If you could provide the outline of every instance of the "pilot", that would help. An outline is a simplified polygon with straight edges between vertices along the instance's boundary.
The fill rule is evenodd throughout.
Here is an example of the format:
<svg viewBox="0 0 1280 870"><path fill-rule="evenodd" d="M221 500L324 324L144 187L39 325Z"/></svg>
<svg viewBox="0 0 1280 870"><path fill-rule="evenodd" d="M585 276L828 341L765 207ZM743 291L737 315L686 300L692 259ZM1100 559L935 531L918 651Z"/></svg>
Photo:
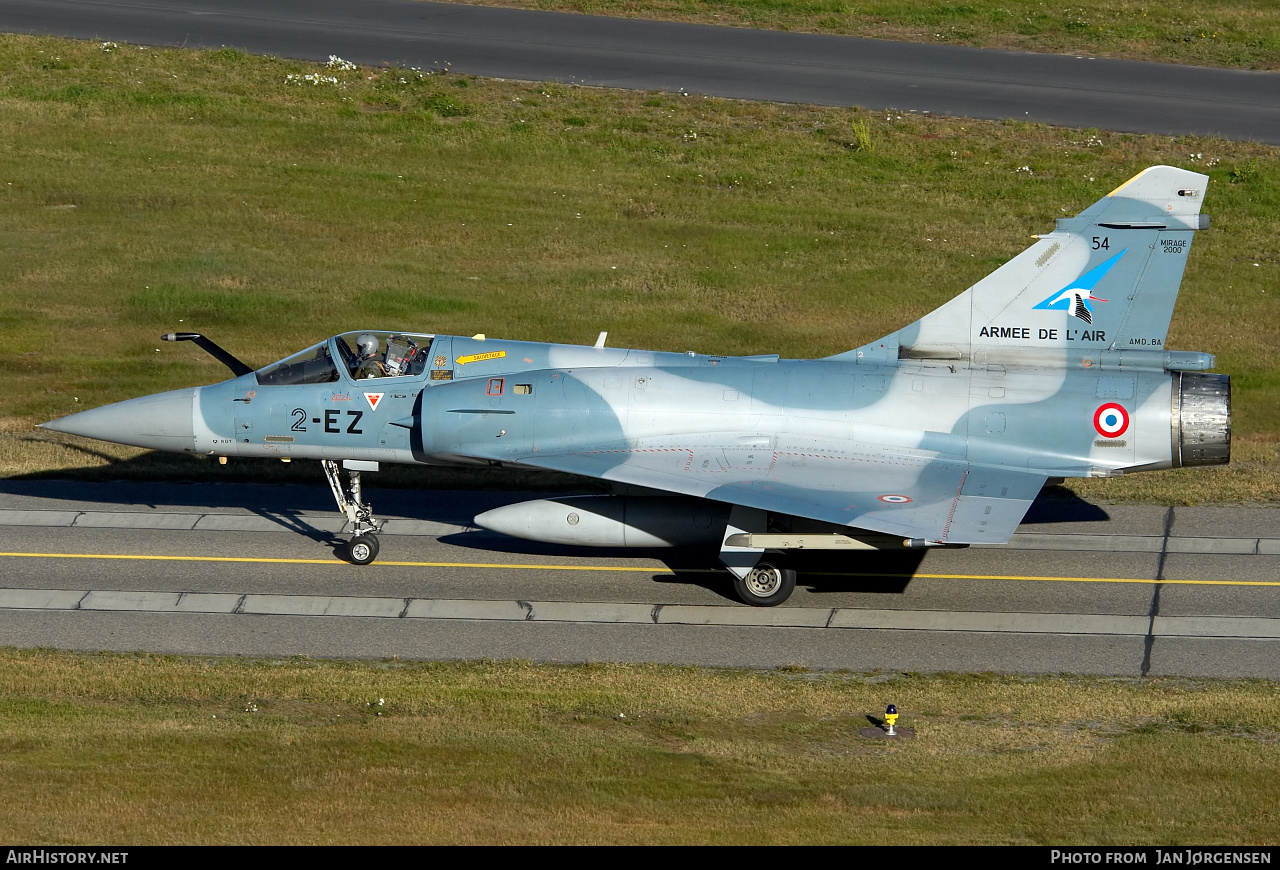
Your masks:
<svg viewBox="0 0 1280 870"><path fill-rule="evenodd" d="M356 370L358 379L365 379L386 376L386 369L383 358L379 351L379 339L373 334L365 333L357 337L356 344L358 353Z"/></svg>

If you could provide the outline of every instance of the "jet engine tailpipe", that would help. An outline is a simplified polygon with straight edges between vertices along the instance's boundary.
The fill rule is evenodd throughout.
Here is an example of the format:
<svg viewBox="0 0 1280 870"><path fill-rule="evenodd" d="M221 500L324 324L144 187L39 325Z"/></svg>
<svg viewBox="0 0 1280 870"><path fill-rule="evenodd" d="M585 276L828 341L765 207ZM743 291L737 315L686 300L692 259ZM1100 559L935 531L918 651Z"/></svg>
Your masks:
<svg viewBox="0 0 1280 870"><path fill-rule="evenodd" d="M1230 379L1227 375L1192 372L1174 373L1175 384L1172 413L1172 445L1173 467L1185 467L1227 464L1230 457Z"/></svg>

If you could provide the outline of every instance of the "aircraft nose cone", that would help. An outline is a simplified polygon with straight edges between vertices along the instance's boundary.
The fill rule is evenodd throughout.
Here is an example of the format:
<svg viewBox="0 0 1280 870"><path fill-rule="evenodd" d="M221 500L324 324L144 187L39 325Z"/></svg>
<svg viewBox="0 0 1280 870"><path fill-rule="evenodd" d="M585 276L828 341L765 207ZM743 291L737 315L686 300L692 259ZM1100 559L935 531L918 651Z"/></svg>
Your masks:
<svg viewBox="0 0 1280 870"><path fill-rule="evenodd" d="M190 452L194 447L193 407L197 388L188 388L120 402L79 413L41 424L43 428L100 440L171 452Z"/></svg>

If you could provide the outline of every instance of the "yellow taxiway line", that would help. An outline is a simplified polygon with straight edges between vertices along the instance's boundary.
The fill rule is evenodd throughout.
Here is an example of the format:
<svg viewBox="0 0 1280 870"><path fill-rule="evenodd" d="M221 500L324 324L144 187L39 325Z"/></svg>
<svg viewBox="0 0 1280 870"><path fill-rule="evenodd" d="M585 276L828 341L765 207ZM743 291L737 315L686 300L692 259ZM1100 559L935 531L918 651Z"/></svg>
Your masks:
<svg viewBox="0 0 1280 870"><path fill-rule="evenodd" d="M891 579L929 579L1147 584L1280 587L1280 581L1172 579L1085 577L1064 576L906 573L827 572L812 572L817 576L834 576ZM122 560L129 561L253 563L272 564L305 564L343 566L347 563L334 559L319 559L129 554L0 552L0 557L28 558ZM394 561L377 561L374 566L389 567L461 568L486 569L620 572L672 574L677 573L666 568L596 565L444 562ZM719 569L681 569L680 573L714 573Z"/></svg>
<svg viewBox="0 0 1280 870"><path fill-rule="evenodd" d="M25 553L21 552L0 552L0 557L90 559L121 560L289 564L309 564L343 566L349 564L335 558L323 559L198 556L131 554ZM466 568L553 570L640 572L654 573L654 568L615 566L543 565L491 563L429 562L379 560L373 564L380 566Z"/></svg>

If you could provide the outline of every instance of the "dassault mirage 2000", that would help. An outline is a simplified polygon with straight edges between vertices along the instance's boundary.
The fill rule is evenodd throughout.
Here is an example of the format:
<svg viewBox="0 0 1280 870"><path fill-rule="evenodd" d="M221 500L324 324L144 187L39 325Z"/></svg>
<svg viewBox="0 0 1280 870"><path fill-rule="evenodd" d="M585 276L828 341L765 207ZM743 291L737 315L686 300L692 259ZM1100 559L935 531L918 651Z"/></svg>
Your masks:
<svg viewBox="0 0 1280 870"><path fill-rule="evenodd" d="M604 332L594 347L373 330L339 335L257 371L198 334L168 334L166 340L194 340L233 369L233 380L116 403L43 424L60 431L163 451L320 460L354 535L345 549L349 562L368 563L377 556L379 523L362 499L359 475L382 462L505 465L554 470L611 481L652 493L544 499L502 507L476 516L476 525L510 535L565 545L658 547L713 540L745 603L770 606L786 600L796 584L787 553L799 549L903 549L1007 543L1048 478L1114 476L1137 471L1227 463L1230 450L1229 377L1210 373L1211 354L1166 350L1165 340L1194 232L1209 225L1200 212L1207 176L1158 165L1144 171L1075 217L1062 219L1025 251L929 315L879 340L827 358L808 360L656 352L605 347ZM351 475L344 486L337 463Z"/></svg>

